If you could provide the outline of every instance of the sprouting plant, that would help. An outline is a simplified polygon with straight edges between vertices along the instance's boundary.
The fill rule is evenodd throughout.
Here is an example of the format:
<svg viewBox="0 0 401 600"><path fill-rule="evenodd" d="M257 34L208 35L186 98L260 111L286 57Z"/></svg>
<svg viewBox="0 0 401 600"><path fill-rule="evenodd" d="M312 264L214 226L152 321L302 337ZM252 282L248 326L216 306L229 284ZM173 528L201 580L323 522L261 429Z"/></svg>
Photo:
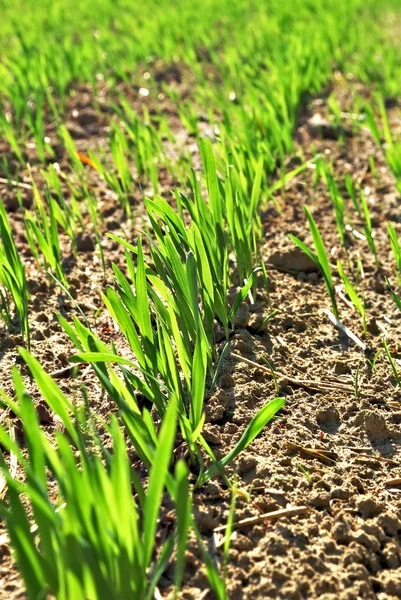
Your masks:
<svg viewBox="0 0 401 600"><path fill-rule="evenodd" d="M265 326L276 314L280 312L278 309L274 309L264 318L258 328L258 331L261 331Z"/></svg>
<svg viewBox="0 0 401 600"><path fill-rule="evenodd" d="M233 530L233 526L235 515L236 502L238 493L238 482L236 478L231 489L231 499L229 513L227 521L227 527L225 531L225 536L223 550L223 580L226 584L227 576L227 572L229 553L231 541L231 537Z"/></svg>
<svg viewBox="0 0 401 600"><path fill-rule="evenodd" d="M389 221L388 227L388 231L392 250L396 263L397 268L396 273L396 277L399 284L401 284L401 248L399 242L398 237L393 224Z"/></svg>
<svg viewBox="0 0 401 600"><path fill-rule="evenodd" d="M285 404L285 400L282 398L275 398L264 405L252 419L245 430L243 434L232 450L223 458L218 461L213 462L200 477L198 483L202 484L209 480L214 475L231 462L255 439L266 425Z"/></svg>
<svg viewBox="0 0 401 600"><path fill-rule="evenodd" d="M376 164L374 156L369 156L369 169L373 176L376 180L378 183L380 180L380 175L378 170Z"/></svg>
<svg viewBox="0 0 401 600"><path fill-rule="evenodd" d="M390 292L392 298L394 302L400 311L401 311L401 298L399 294L395 291L390 282L387 277L386 279L385 277L385 281Z"/></svg>
<svg viewBox="0 0 401 600"><path fill-rule="evenodd" d="M9 301L8 294L11 296L18 318L23 337L26 339L28 347L30 343L30 333L28 315L28 290L25 272L25 268L22 262L15 244L10 226L3 203L0 200L0 283L3 287L3 292L0 286L0 316L11 329L13 321Z"/></svg>
<svg viewBox="0 0 401 600"><path fill-rule="evenodd" d="M393 358L390 351L385 336L383 339L383 347L388 359L390 363L393 374L398 386L401 387L401 379L396 366Z"/></svg>
<svg viewBox="0 0 401 600"><path fill-rule="evenodd" d="M298 470L304 475L309 484L312 484L312 478L309 472L302 464L298 463L297 466Z"/></svg>
<svg viewBox="0 0 401 600"><path fill-rule="evenodd" d="M344 182L348 193L350 197L354 207L358 215L362 218L361 209L357 196L354 184L353 183L351 176L347 173L346 173L344 178Z"/></svg>
<svg viewBox="0 0 401 600"><path fill-rule="evenodd" d="M337 125L342 125L343 120L343 116L340 104L333 94L331 94L328 99L328 106L330 110Z"/></svg>
<svg viewBox="0 0 401 600"><path fill-rule="evenodd" d="M354 394L356 398L359 398L361 393L360 380L360 371L359 367L358 367L355 372L354 383Z"/></svg>
<svg viewBox="0 0 401 600"><path fill-rule="evenodd" d="M270 370L275 384L276 389L276 393L278 394L280 390L280 384L278 379L274 371L273 367L268 359L266 359L262 354L260 357Z"/></svg>
<svg viewBox="0 0 401 600"><path fill-rule="evenodd" d="M56 216L58 204L49 193L47 196L48 206L48 214L35 182L32 181L35 202L34 213L26 210L25 217L25 228L29 245L33 254L39 262L42 258L44 262L63 284L68 288L68 283L62 265L59 234Z"/></svg>
<svg viewBox="0 0 401 600"><path fill-rule="evenodd" d="M364 335L366 336L367 332L367 325L365 305L364 300L360 298L355 288L344 272L341 262L338 259L337 264L339 274L345 286L348 295L351 301L360 314L362 319Z"/></svg>
<svg viewBox="0 0 401 600"><path fill-rule="evenodd" d="M366 360L372 373L375 373L376 369L376 365L377 361L381 354L383 350L383 348L379 348L375 353L372 360L366 357Z"/></svg>
<svg viewBox="0 0 401 600"><path fill-rule="evenodd" d="M381 132L375 118L374 112L372 106L366 106L365 109L366 120L375 141L379 147L383 150L387 163L395 178L398 191L401 189L401 141L399 135L393 135L391 129L386 109L382 95L376 94L376 100L377 106L379 110L381 119L382 130ZM381 138L384 138L384 144Z"/></svg>
<svg viewBox="0 0 401 600"><path fill-rule="evenodd" d="M362 190L360 190L360 203L362 207L362 213L364 221L364 230L367 241L370 249L374 257L376 266L377 268L379 265L378 256L376 246L374 241L374 237L371 220L370 211L366 197Z"/></svg>
<svg viewBox="0 0 401 600"><path fill-rule="evenodd" d="M217 381L219 376L225 359L228 353L230 345L228 340L223 347L223 349L221 350L219 358L216 366L214 370L213 376L209 391L210 395L213 392L217 384Z"/></svg>
<svg viewBox="0 0 401 600"><path fill-rule="evenodd" d="M182 461L177 462L174 479L169 473L175 430L177 402L172 396L157 436L154 428L147 443L150 460L149 477L146 491L131 466L125 442L115 415L107 428L112 442L112 450L106 449L97 437L87 444L85 440L85 417L74 408L55 383L32 356L23 351L23 358L27 363L45 400L63 422L69 437L59 432L54 443L49 440L41 428L31 399L26 391L20 374L15 369L13 374L17 400L12 400L2 393L3 400L21 420L27 447L25 454L1 424L0 431L3 448L15 455L24 475L24 481L20 482L11 475L4 454L0 454L0 464L7 483L7 502L1 501L0 507L29 597L36 598L50 594L62 600L73 598L90 598L100 600L112 597L121 600L131 597L150 599L163 569L176 544L177 550L177 586L182 579L183 557L189 526L190 498L188 487L188 469ZM158 516L165 487L177 505L177 529L158 549L154 569L149 569L155 551ZM47 468L55 484L52 492L48 489ZM138 426L137 442L142 432Z"/></svg>
<svg viewBox="0 0 401 600"><path fill-rule="evenodd" d="M338 318L338 311L333 280L332 278L331 269L328 257L321 235L310 211L306 205L304 208L309 224L316 253L312 252L305 243L298 238L290 234L289 237L310 259L318 265L322 273L331 304L334 315Z"/></svg>
<svg viewBox="0 0 401 600"><path fill-rule="evenodd" d="M345 204L343 199L339 191L336 183L332 174L328 171L327 178L327 183L330 197L332 201L335 217L337 229L343 247L347 252L347 247L345 233Z"/></svg>
<svg viewBox="0 0 401 600"><path fill-rule="evenodd" d="M20 148L20 145L14 130L13 125L9 121L5 115L1 114L0 117L0 131L7 141L16 157L20 163L24 163L24 158Z"/></svg>
<svg viewBox="0 0 401 600"><path fill-rule="evenodd" d="M377 145L380 147L382 146L382 139L380 131L377 124L372 106L366 104L364 108L365 115L365 119L368 126Z"/></svg>

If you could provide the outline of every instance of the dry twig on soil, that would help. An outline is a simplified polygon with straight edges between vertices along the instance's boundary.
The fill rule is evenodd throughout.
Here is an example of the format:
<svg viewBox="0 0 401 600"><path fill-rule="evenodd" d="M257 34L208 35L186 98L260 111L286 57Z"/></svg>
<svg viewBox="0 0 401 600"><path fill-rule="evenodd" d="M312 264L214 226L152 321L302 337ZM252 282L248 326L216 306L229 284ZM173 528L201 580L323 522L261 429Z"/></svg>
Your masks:
<svg viewBox="0 0 401 600"><path fill-rule="evenodd" d="M277 520L281 518L301 515L305 515L309 512L309 508L306 506L299 506L301 507L296 507L284 509L279 510L240 520L232 523L232 528L247 527L252 526L256 524L264 522L266 519L272 521ZM223 525L215 528L215 532L223 531L227 529L228 525Z"/></svg>

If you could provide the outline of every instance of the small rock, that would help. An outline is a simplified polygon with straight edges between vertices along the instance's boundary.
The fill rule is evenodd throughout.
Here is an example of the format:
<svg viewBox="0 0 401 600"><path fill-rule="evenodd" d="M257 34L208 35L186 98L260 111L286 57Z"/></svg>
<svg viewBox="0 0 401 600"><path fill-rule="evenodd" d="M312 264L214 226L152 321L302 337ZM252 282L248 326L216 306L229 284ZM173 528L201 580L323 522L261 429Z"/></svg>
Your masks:
<svg viewBox="0 0 401 600"><path fill-rule="evenodd" d="M328 120L322 117L321 113L315 113L308 121L307 123L310 134L315 137L319 137L331 139L337 139L348 132L343 127L334 124Z"/></svg>
<svg viewBox="0 0 401 600"><path fill-rule="evenodd" d="M111 218L112 219L107 220L107 228L110 230L116 230L120 228L121 226L121 222L115 219Z"/></svg>
<svg viewBox="0 0 401 600"><path fill-rule="evenodd" d="M349 548L344 555L343 559L343 563L344 567L358 563L363 563L364 561L366 550L354 542L351 543Z"/></svg>
<svg viewBox="0 0 401 600"><path fill-rule="evenodd" d="M197 512L197 522L202 533L207 534L211 531L213 531L217 526L221 524L213 517L210 511L199 508Z"/></svg>
<svg viewBox="0 0 401 600"><path fill-rule="evenodd" d="M391 435L386 423L384 416L374 411L365 411L364 425L366 433L370 438L378 440L384 440L388 439Z"/></svg>
<svg viewBox="0 0 401 600"><path fill-rule="evenodd" d="M76 237L76 242L77 248L79 251L90 252L94 251L95 247L95 244L91 236L80 232Z"/></svg>
<svg viewBox="0 0 401 600"><path fill-rule="evenodd" d="M227 408L229 400L224 390L221 389L216 391L207 403L206 408L206 413L208 421L214 422L222 419L225 412Z"/></svg>
<svg viewBox="0 0 401 600"><path fill-rule="evenodd" d="M235 385L235 381L233 377L231 375L225 374L226 375L222 375L219 381L219 386L223 389L230 389L234 387Z"/></svg>
<svg viewBox="0 0 401 600"><path fill-rule="evenodd" d="M249 307L247 303L243 302L239 307L237 311L232 319L232 323L237 327L241 328L245 328L248 324L250 314L249 309Z"/></svg>
<svg viewBox="0 0 401 600"><path fill-rule="evenodd" d="M232 339L231 346L231 350L239 354L247 355L251 355L254 353L255 341L253 336L245 329L238 329Z"/></svg>
<svg viewBox="0 0 401 600"><path fill-rule="evenodd" d="M277 585L281 585L288 580L288 575L284 572L280 570L276 569L275 569L272 574L272 581Z"/></svg>
<svg viewBox="0 0 401 600"><path fill-rule="evenodd" d="M295 330L297 333L301 333L307 330L307 325L305 321L301 320L297 320L294 324Z"/></svg>
<svg viewBox="0 0 401 600"><path fill-rule="evenodd" d="M214 497L212 496L217 496L222 493L219 487L215 482L209 481L206 485L205 490L208 495Z"/></svg>
<svg viewBox="0 0 401 600"><path fill-rule="evenodd" d="M40 313L35 316L37 322L41 322L45 323L49 322L49 319L46 313Z"/></svg>
<svg viewBox="0 0 401 600"><path fill-rule="evenodd" d="M364 494L365 493L365 489L362 482L358 477L355 476L351 478L350 482L357 490L360 494Z"/></svg>
<svg viewBox="0 0 401 600"><path fill-rule="evenodd" d="M53 422L53 419L51 414L47 406L41 403L37 405L36 410L38 417L39 423L42 424L49 424Z"/></svg>
<svg viewBox="0 0 401 600"><path fill-rule="evenodd" d="M385 507L383 503L379 502L368 496L361 496L356 503L356 508L361 514L362 518L371 518L376 516L382 512Z"/></svg>
<svg viewBox="0 0 401 600"><path fill-rule="evenodd" d="M257 460L255 457L251 456L244 456L239 459L238 464L238 471L241 475L247 473L251 471L255 468L257 464Z"/></svg>
<svg viewBox="0 0 401 600"><path fill-rule="evenodd" d="M20 205L19 204L18 197L16 193L7 189L5 189L2 196L2 201L7 211L14 212L18 210Z"/></svg>
<svg viewBox="0 0 401 600"><path fill-rule="evenodd" d="M45 339L45 337L43 333L40 329L36 329L33 333L32 335L32 339L36 341L41 341Z"/></svg>
<svg viewBox="0 0 401 600"><path fill-rule="evenodd" d="M311 498L310 503L316 508L328 508L330 503L330 495L326 492L322 492L314 494Z"/></svg>
<svg viewBox="0 0 401 600"><path fill-rule="evenodd" d="M393 423L397 424L401 424L401 413L400 411L396 411L391 414L391 416Z"/></svg>
<svg viewBox="0 0 401 600"><path fill-rule="evenodd" d="M386 534L390 536L397 536L401 531L401 520L395 516L391 514L387 513L388 514L382 514L378 519L378 523L383 529Z"/></svg>
<svg viewBox="0 0 401 600"><path fill-rule="evenodd" d="M94 124L98 122L98 116L96 112L94 110L90 109L86 109L86 110L78 113L77 120L78 122L81 127L86 127L86 126Z"/></svg>
<svg viewBox="0 0 401 600"><path fill-rule="evenodd" d="M380 334L381 333L379 327L378 328L377 322L375 318L371 318L368 323L367 326L367 328L368 332L375 336Z"/></svg>
<svg viewBox="0 0 401 600"><path fill-rule="evenodd" d="M69 133L73 139L86 139L90 136L89 135L85 130L85 129L78 124L70 121L68 122L67 123L67 128Z"/></svg>
<svg viewBox="0 0 401 600"><path fill-rule="evenodd" d="M353 538L352 534L352 530L350 529L349 525L344 522L338 522L334 524L332 530L332 534L336 542L341 543L339 544L345 543L349 543Z"/></svg>
<svg viewBox="0 0 401 600"><path fill-rule="evenodd" d="M227 434L232 435L237 433L238 431L238 427L236 424L229 422L230 423L226 423L224 429L224 433Z"/></svg>
<svg viewBox="0 0 401 600"><path fill-rule="evenodd" d="M377 276L374 280L374 291L379 294L383 294L385 292L386 288L385 283L382 278L378 277Z"/></svg>
<svg viewBox="0 0 401 600"><path fill-rule="evenodd" d="M384 547L382 551L383 555L387 568L392 569L397 569L400 565L400 549L398 545L394 540L390 540Z"/></svg>
<svg viewBox="0 0 401 600"><path fill-rule="evenodd" d="M214 339L216 343L218 343L224 340L226 336L225 333L224 327L219 324L220 323L215 322L214 325Z"/></svg>
<svg viewBox="0 0 401 600"><path fill-rule="evenodd" d="M288 330L294 327L294 322L293 318L289 316L290 317L286 317L283 322L283 326L285 330Z"/></svg>
<svg viewBox="0 0 401 600"><path fill-rule="evenodd" d="M254 543L252 539L242 534L237 534L236 538L235 539L235 548L240 551L243 552L248 552L252 550L254 546Z"/></svg>
<svg viewBox="0 0 401 600"><path fill-rule="evenodd" d="M276 251L269 257L268 262L279 270L281 269L298 272L302 271L309 272L318 271L319 269L316 263L309 258L300 248L296 247L281 251Z"/></svg>
<svg viewBox="0 0 401 600"><path fill-rule="evenodd" d="M336 375L350 374L351 372L351 368L349 364L340 360L335 363L334 371Z"/></svg>
<svg viewBox="0 0 401 600"><path fill-rule="evenodd" d="M382 528L378 526L375 522L369 521L367 521L362 525L361 530L365 531L368 535L375 537L381 543L382 543L386 542L388 538L387 537Z"/></svg>
<svg viewBox="0 0 401 600"><path fill-rule="evenodd" d="M264 321L267 315L266 313L266 315L263 312L259 313L252 313L250 316L248 323L248 327L252 329L252 330L256 332L261 331L266 331L268 328L269 323Z"/></svg>
<svg viewBox="0 0 401 600"><path fill-rule="evenodd" d="M356 563L358 564L349 564L347 571L347 575L351 577L354 580L365 580L369 578L369 573L367 569L364 565L360 564Z"/></svg>
<svg viewBox="0 0 401 600"><path fill-rule="evenodd" d="M332 489L331 493L330 494L331 499L348 500L350 496L351 495L349 491L343 488L339 487Z"/></svg>
<svg viewBox="0 0 401 600"><path fill-rule="evenodd" d="M210 444L220 445L221 443L221 439L220 430L217 426L207 425L206 425L203 431L203 436L207 442L212 443Z"/></svg>
<svg viewBox="0 0 401 600"><path fill-rule="evenodd" d="M359 531L354 534L353 538L356 542L373 551L374 552L378 552L380 549L380 543L376 537L369 535L363 531Z"/></svg>
<svg viewBox="0 0 401 600"><path fill-rule="evenodd" d="M330 405L326 407L317 411L316 415L316 419L317 423L321 426L329 425L333 424L334 425L340 425L340 417L339 413L337 409L334 405Z"/></svg>

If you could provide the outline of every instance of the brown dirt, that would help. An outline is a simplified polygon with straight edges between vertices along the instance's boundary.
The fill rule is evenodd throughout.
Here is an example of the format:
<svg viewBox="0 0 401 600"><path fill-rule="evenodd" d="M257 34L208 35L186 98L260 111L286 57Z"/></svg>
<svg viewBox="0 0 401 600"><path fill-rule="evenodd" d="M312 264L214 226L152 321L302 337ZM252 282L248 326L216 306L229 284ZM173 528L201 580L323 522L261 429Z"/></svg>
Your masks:
<svg viewBox="0 0 401 600"><path fill-rule="evenodd" d="M295 137L297 147L309 159L316 150L333 161L338 181L347 171L364 186L370 206L381 268L377 271L365 241L350 233L350 260L360 256L365 272L359 288L364 291L370 322L366 353L332 325L322 309L330 307L321 276L307 264L300 264L287 235L291 233L309 242L302 205L311 207L335 266L337 257L344 259L336 231L331 203L324 185L313 188L313 170L298 175L276 199L283 209L280 215L270 204L263 212L264 235L261 256L270 269L270 307L266 291L260 290L253 305L242 306L230 346L231 351L257 363L264 355L277 370L289 377L279 381L279 390L266 371L229 357L223 366L217 389L206 400L207 421L205 435L218 457L231 449L256 411L268 400L278 395L286 397L286 408L229 469L239 475L239 486L252 495L252 504L238 497L236 520L288 507L307 505L307 514L237 529L232 538L227 575L229 599L262 598L344 600L401 598L401 493L395 488L384 486L387 479L400 476L401 398L386 357L380 356L373 374L367 361L380 346L385 331L395 359L399 357L400 317L384 284L384 275L392 275L392 264L386 229L389 219L400 229L399 196L380 152L366 129L353 132L346 120L347 134L340 140L331 127L318 131L308 120L318 112L327 117L327 94L335 92L344 112L352 113L354 94L369 95L359 83L338 78L333 88L311 101L300 118ZM15 190L2 190L26 265L32 296L31 304L32 350L49 372L65 367L73 350L54 317L59 311L69 319L75 311L69 300L50 283L30 258L23 231L21 210L16 208ZM98 289L106 285L112 261L122 264L122 252L113 241L102 235L108 268L104 278L97 250L88 242L73 259L66 239L62 254L68 259L67 273L78 301L100 338L126 348L105 309L95 318L101 301ZM197 520L206 545L217 561L221 561L220 535L213 530L226 523L231 496L220 480L213 480L194 494ZM97 110L103 100L93 103L93 90L82 86L71 100L67 111L93 116L80 126L87 136L78 144L82 152L103 146L109 124L106 110ZM111 194L88 167L88 176L99 198L104 230L132 232ZM191 541L182 599L210 598L196 544ZM17 599L25 596L0 527L0 597ZM93 407L104 417L111 409L90 370L73 380L67 376L58 381L65 394L74 395L84 381ZM10 391L9 368L18 361L19 335L0 331L0 356L4 387ZM362 328L358 314L339 299L340 320L361 338ZM172 571L167 569L158 588L162 597L171 597ZM304 447L330 452L328 460L305 454ZM43 411L43 425L51 432L55 425L52 416ZM346 199L354 230L362 232L362 227ZM400 127L397 106L389 109L393 127ZM260 330L260 325L273 306L280 311ZM380 181L369 170L368 156L374 157ZM322 382L318 391L313 384L295 385L293 379ZM162 191L166 193L176 184L165 175ZM353 387L358 368L360 395L355 398ZM62 152L57 158L62 170L66 164ZM172 72L172 85L180 85L180 79ZM172 121L179 118L174 108L170 107ZM88 216L85 235L92 236ZM69 129L77 141L82 132ZM136 197L140 222L140 193ZM335 389L323 383L328 381L338 385ZM183 135L184 145L194 142Z"/></svg>

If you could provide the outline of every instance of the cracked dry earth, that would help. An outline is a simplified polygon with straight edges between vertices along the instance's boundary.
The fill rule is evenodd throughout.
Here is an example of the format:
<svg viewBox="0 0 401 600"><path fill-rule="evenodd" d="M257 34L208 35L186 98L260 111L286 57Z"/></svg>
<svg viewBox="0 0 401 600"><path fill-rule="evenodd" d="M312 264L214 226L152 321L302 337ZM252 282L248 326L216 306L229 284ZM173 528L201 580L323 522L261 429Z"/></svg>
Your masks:
<svg viewBox="0 0 401 600"><path fill-rule="evenodd" d="M360 318L346 300L344 288L339 300L340 320L365 343L365 351L332 324L324 311L330 304L320 275L287 238L290 233L310 242L302 205L310 206L335 267L337 258L345 259L337 234L330 198L322 182L315 189L313 169L300 173L275 200L281 212L269 205L262 213L264 232L261 254L271 277L269 293L259 289L253 304L242 304L230 342L230 351L213 394L207 397L205 436L217 456L223 456L234 445L257 410L274 396L284 396L287 405L228 470L238 474L238 485L252 495L252 504L238 496L235 520L239 520L290 507L306 507L302 514L236 528L232 538L227 575L229 599L238 600L265 598L343 600L401 598L401 489L388 480L401 476L401 397L386 357L381 353L373 370L369 364L386 334L393 357L401 360L400 316L385 285L384 276L391 276L393 267L386 228L389 221L401 229L400 199L382 155L368 131L345 120L345 133L339 136L331 125L316 127L316 123L327 118L327 95L334 92L346 116L352 113L354 95L369 96L369 91L354 81L347 81L338 76L333 87L307 105L295 134L296 146L308 160L318 152L333 163L335 175L346 202L349 223L349 255L353 265L359 256L363 266L360 288L365 297L369 323L367 339L363 339ZM9 214L28 270L32 296L33 351L51 373L63 368L72 349L61 332L53 314L61 311L68 319L75 310L68 300L52 288L30 260L19 209ZM99 337L125 348L105 310L95 317L100 300L96 287L105 285L95 246L87 240L67 269L75 293ZM214 530L227 522L231 494L217 478L194 493L195 515L206 546L219 561L223 536ZM364 230L341 183L347 172L360 183L368 199L381 267L377 269L364 239L358 233ZM211 598L196 541L190 540L182 599ZM4 533L0 528L0 598L25 598L22 585L14 569ZM62 374L59 384L65 393L73 395L85 381L93 407L104 417L112 409L88 370L72 379ZM122 216L113 206L113 200L97 182L105 230L120 232ZM10 364L15 363L19 338L1 333L2 372L7 383ZM168 567L158 587L160 597L171 598L173 567ZM108 262L124 263L121 249L104 236ZM36 396L43 426L51 433L57 425ZM396 104L388 112L393 129L401 128L400 109ZM276 383L261 365L263 356L282 376ZM94 144L101 144L103 121L97 121ZM165 506L161 520L168 529L169 507ZM369 171L369 157L374 157L377 173ZM217 327L216 338L220 349L225 344ZM273 306L278 312L266 322ZM355 377L359 388L355 396Z"/></svg>

